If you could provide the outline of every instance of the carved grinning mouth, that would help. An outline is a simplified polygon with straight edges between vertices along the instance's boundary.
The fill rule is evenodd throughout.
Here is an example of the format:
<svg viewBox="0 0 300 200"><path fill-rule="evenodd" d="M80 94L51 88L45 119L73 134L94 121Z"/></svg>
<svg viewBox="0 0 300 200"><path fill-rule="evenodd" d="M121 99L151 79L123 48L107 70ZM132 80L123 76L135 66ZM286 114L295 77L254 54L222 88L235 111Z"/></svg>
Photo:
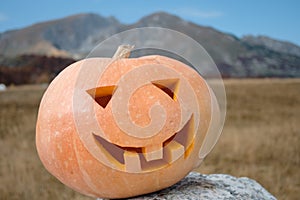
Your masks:
<svg viewBox="0 0 300 200"><path fill-rule="evenodd" d="M193 115L191 117L182 129L171 137L164 141L162 146L163 150L163 158L155 160L147 161L143 148L126 147L122 147L111 143L99 136L93 133L93 136L98 146L105 155L110 162L113 163L121 169L130 172L152 171L163 167L175 161L183 155L185 160L190 154L194 146L194 120Z"/></svg>
<svg viewBox="0 0 300 200"><path fill-rule="evenodd" d="M184 160L188 157L194 146L194 118L193 113L190 118L181 130L175 133L169 138L162 142L162 156L157 159L149 159L149 153L151 154L153 152L146 152L145 148L141 147L140 148L130 147L124 147L111 143L102 137L92 133L95 141L98 146L103 153L109 161L123 171L132 172L146 172L156 170L164 167L170 164L178 159L183 156ZM105 86L92 89L87 91L100 106L105 109L111 98L113 94L116 89L116 86ZM172 91L176 91L176 87L178 87L178 80L174 80L168 81L168 86L164 86L167 84L165 82L161 83L160 81L151 83L174 100L176 100L176 94Z"/></svg>

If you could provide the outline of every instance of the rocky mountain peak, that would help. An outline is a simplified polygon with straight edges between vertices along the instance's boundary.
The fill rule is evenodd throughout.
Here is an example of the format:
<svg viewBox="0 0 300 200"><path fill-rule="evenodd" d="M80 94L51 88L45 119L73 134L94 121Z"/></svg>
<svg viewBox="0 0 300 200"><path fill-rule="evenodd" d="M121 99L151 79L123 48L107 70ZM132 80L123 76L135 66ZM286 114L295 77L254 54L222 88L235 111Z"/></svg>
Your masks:
<svg viewBox="0 0 300 200"><path fill-rule="evenodd" d="M300 47L296 45L289 42L277 40L271 38L266 36L264 36L258 35L260 36L247 35L242 38L242 40L246 42L255 46L259 46L267 48L280 53L284 53L297 56L300 56Z"/></svg>

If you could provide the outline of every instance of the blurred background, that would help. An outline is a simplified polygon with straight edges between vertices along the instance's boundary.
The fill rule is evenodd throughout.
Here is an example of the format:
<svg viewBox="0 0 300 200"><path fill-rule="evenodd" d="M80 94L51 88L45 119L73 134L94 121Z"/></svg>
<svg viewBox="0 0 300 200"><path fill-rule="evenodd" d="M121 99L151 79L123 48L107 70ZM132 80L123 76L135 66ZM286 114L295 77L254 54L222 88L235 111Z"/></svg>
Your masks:
<svg viewBox="0 0 300 200"><path fill-rule="evenodd" d="M68 65L84 57L101 41L116 33L138 27L163 27L179 31L191 37L202 45L214 60L224 79L227 95L227 115L224 130L218 143L197 171L201 173L226 173L239 177L245 176L254 179L279 199L298 199L300 192L300 48L300 2L295 0L236 1L198 0L185 1L173 0L157 1L135 0L129 1L75 0L71 2L36 0L1 2L0 13L0 199L90 199L75 192L63 185L46 171L39 160L35 147L35 126L39 103L46 88L56 75Z"/></svg>

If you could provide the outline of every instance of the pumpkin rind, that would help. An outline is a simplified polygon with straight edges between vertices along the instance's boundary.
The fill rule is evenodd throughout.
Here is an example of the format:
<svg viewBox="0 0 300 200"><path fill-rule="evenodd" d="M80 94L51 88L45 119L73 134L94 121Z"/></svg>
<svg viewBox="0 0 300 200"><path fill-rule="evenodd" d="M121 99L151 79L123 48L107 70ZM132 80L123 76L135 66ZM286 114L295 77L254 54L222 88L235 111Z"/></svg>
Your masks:
<svg viewBox="0 0 300 200"><path fill-rule="evenodd" d="M74 63L61 72L49 86L44 95L40 105L36 128L36 144L39 156L46 169L66 185L79 192L89 196L107 198L123 198L153 192L167 187L179 181L195 167L199 162L198 154L208 129L211 122L211 107L213 99L207 84L204 79L200 77L198 73L184 64L171 58L156 55L130 59L124 58L114 62L108 58L91 58ZM159 149L159 145L175 134L174 130L178 128L178 124L170 123L176 119L173 115L180 113L179 104L154 85L147 85L133 94L129 101L129 107L131 118L142 127L148 124L150 118L146 114L149 107L158 99L166 110L168 126L163 129L160 133L150 137L138 138L127 134L120 130L113 117L112 110L113 101L112 100L103 108L95 101L87 91L93 88L85 88L86 97L82 97L83 101L90 102L95 112L95 118L105 133L102 137L107 141L117 146L124 147L144 148L146 159L154 159L158 156L168 157L172 162L165 165L161 165L157 168L145 169L135 172L136 168L131 169L123 163L112 163L111 159L107 158L97 145L92 132L89 128L89 117L85 111L77 108L77 101L74 97L78 88L78 80L82 80L81 69L88 66L91 72L100 75L96 70L98 65L108 66L97 82L94 88L105 86L116 86L121 77L133 69L146 65L162 65L180 74L189 84L193 89L199 109L199 118L196 131L190 145L182 152L176 142L172 142L171 150L176 150L180 153L164 152L162 156L160 151L151 156L152 149ZM87 123L78 129L78 117ZM90 140L86 140L80 133L85 129L85 135L90 135ZM147 98L147 92L151 94L154 100ZM131 159L130 154L126 158ZM145 118L138 118L137 115ZM87 81L90 77L85 77ZM134 107L131 105L139 105Z"/></svg>

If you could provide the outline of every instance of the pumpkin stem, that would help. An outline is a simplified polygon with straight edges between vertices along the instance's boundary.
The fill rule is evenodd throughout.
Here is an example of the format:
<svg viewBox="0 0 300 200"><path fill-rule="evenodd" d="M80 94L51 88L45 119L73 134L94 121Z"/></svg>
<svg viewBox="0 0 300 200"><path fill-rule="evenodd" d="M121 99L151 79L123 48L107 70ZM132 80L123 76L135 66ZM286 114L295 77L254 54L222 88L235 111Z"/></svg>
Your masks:
<svg viewBox="0 0 300 200"><path fill-rule="evenodd" d="M120 45L114 55L113 58L114 59L128 58L130 55L131 50L134 48L134 45Z"/></svg>

